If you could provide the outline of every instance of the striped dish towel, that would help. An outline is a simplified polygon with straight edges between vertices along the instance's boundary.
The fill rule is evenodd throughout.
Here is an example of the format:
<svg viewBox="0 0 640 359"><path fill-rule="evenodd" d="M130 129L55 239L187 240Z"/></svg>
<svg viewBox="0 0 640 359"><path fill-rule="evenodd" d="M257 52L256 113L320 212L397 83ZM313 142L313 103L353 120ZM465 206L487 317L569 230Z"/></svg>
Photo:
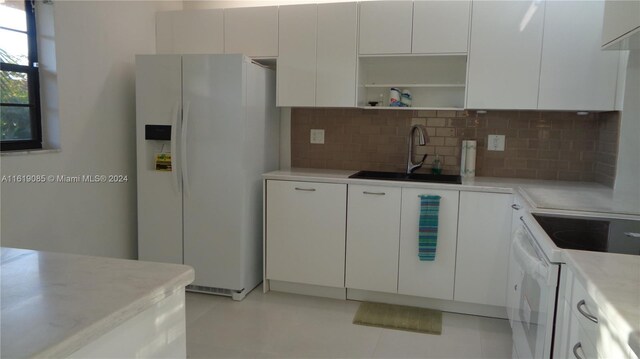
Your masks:
<svg viewBox="0 0 640 359"><path fill-rule="evenodd" d="M420 206L419 226L418 243L418 256L420 261L434 261L435 259L438 233L438 224L439 206L441 197L436 195L419 195L421 201Z"/></svg>

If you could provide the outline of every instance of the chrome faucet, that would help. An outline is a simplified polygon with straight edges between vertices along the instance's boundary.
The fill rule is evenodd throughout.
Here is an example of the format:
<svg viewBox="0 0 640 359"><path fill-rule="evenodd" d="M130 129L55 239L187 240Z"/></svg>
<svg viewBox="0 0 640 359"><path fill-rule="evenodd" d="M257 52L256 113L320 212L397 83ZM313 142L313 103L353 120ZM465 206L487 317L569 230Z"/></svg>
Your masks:
<svg viewBox="0 0 640 359"><path fill-rule="evenodd" d="M425 126L416 124L411 127L409 136L408 145L408 155L407 168L406 173L410 174L421 167L422 167L427 156L426 153L420 162L416 164L413 163L413 152L414 142L413 144L414 136L414 132L418 132L418 141L417 145L422 146L426 145L429 141L428 133Z"/></svg>

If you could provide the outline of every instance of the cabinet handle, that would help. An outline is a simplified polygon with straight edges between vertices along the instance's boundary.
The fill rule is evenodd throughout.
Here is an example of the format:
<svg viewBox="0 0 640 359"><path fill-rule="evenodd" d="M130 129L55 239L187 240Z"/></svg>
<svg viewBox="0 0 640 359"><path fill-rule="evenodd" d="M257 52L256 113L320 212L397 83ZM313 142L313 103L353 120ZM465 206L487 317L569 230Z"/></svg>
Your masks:
<svg viewBox="0 0 640 359"><path fill-rule="evenodd" d="M575 344L572 350L574 355L576 359L584 359L578 354L577 350L582 348L582 346L580 342L579 342Z"/></svg>
<svg viewBox="0 0 640 359"><path fill-rule="evenodd" d="M520 210L522 207L520 205L516 204L512 204L511 207L512 208L515 210Z"/></svg>
<svg viewBox="0 0 640 359"><path fill-rule="evenodd" d="M581 308L584 306L586 306L586 304L585 300L582 300L578 302L577 306L577 310L585 317L591 321L595 323L598 323L598 318L588 313Z"/></svg>
<svg viewBox="0 0 640 359"><path fill-rule="evenodd" d="M317 190L314 188L305 188L295 187L295 190L302 191L313 192Z"/></svg>
<svg viewBox="0 0 640 359"><path fill-rule="evenodd" d="M387 193L383 192L375 192L363 191L363 194L372 195L384 195Z"/></svg>

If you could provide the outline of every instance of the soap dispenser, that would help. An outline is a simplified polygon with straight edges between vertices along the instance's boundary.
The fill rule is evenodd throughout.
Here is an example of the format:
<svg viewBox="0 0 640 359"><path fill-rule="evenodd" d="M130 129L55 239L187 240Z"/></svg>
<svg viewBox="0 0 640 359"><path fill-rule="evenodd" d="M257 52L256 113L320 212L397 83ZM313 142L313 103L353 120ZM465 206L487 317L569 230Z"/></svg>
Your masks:
<svg viewBox="0 0 640 359"><path fill-rule="evenodd" d="M442 173L442 166L441 161L439 157L439 155L436 155L434 160L432 164L432 173L436 175L438 175Z"/></svg>

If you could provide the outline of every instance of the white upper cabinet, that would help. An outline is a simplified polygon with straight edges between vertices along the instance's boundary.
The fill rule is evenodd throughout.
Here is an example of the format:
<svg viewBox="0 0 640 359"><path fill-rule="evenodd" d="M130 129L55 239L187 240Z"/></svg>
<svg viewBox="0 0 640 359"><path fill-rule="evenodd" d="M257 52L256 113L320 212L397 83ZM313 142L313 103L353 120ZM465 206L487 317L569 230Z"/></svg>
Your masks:
<svg viewBox="0 0 640 359"><path fill-rule="evenodd" d="M467 98L466 107L473 109L536 109L537 105L544 18L544 2L534 1L475 1L473 5L467 83Z"/></svg>
<svg viewBox="0 0 640 359"><path fill-rule="evenodd" d="M411 54L411 42L413 11L413 1L369 1L371 2L360 2L360 21L359 44L359 54L364 55L387 54Z"/></svg>
<svg viewBox="0 0 640 359"><path fill-rule="evenodd" d="M546 1L544 31L538 108L542 110L574 110L613 111L615 107L615 98L618 72L619 52L601 51L600 36L602 29L604 6L604 0L596 1Z"/></svg>
<svg viewBox="0 0 640 359"><path fill-rule="evenodd" d="M315 107L352 107L356 105L357 44L357 2L352 2L342 3L318 4L317 17L317 39L316 98Z"/></svg>
<svg viewBox="0 0 640 359"><path fill-rule="evenodd" d="M299 5L280 6L279 11L279 51L277 67L277 105L281 107L310 106L315 106L316 94L316 64L317 24L318 6L314 3L313 4Z"/></svg>
<svg viewBox="0 0 640 359"><path fill-rule="evenodd" d="M156 52L159 54L200 54L204 53L217 54L224 52L224 22L222 9L215 9L211 10L183 11L158 12L156 16Z"/></svg>
<svg viewBox="0 0 640 359"><path fill-rule="evenodd" d="M444 1L414 0L413 20L412 43L412 53L416 54L463 53L467 53L468 47L468 39L471 1Z"/></svg>
<svg viewBox="0 0 640 359"><path fill-rule="evenodd" d="M251 57L278 57L278 6L269 6L267 7L256 7L232 8L224 10L224 47L225 53L241 53Z"/></svg>
<svg viewBox="0 0 640 359"><path fill-rule="evenodd" d="M636 0L629 0L625 1L615 0L606 0L605 4L604 23L602 35L602 46L609 50L640 49L640 1Z"/></svg>
<svg viewBox="0 0 640 359"><path fill-rule="evenodd" d="M278 83L277 88L278 96L277 105L283 107L354 107L356 103L357 43L357 2L342 3L281 6L279 17L279 52L277 68Z"/></svg>

